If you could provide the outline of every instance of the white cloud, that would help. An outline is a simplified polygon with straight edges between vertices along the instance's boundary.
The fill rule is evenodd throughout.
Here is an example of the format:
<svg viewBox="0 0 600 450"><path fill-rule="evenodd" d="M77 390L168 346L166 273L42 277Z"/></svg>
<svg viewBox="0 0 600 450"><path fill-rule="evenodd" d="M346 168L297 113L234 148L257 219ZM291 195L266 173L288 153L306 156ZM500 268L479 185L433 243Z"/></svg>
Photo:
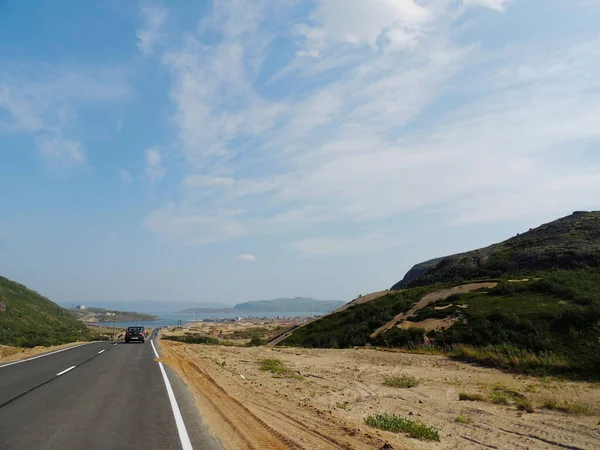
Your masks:
<svg viewBox="0 0 600 450"><path fill-rule="evenodd" d="M155 148L149 148L145 150L146 165L145 170L146 176L149 182L153 183L158 181L164 177L166 173L166 169L163 167L161 154L159 150Z"/></svg>
<svg viewBox="0 0 600 450"><path fill-rule="evenodd" d="M204 44L200 35L188 39L181 48L171 50L163 61L173 73L172 97L177 111L174 118L188 171L182 181L182 202L156 211L145 221L148 228L188 243L202 244L236 238L245 235L315 228L326 223L346 227L399 219L412 211L431 211L439 222L459 224L533 217L550 212L561 212L572 204L583 210L597 198L600 165L569 156L569 152L589 152L600 140L600 83L595 75L600 68L599 40L581 35L579 43L569 39L558 44L535 41L483 54L479 36L461 36L460 45L452 33L464 11L460 2L379 2L359 5L366 24L364 29L356 25L358 18L353 11L335 9L341 2L319 1L306 24L292 28L299 40L288 65L269 74L266 67L248 65L259 58L251 44L265 33L255 16L248 27L240 20L244 10L229 9L205 23L222 32L223 40L212 46ZM317 230L317 238L295 239L291 247L305 255L341 254L385 247L390 241L385 234L364 233L351 238L325 237ZM494 10L508 6L509 2L478 2ZM218 28L221 23L233 28Z"/></svg>
<svg viewBox="0 0 600 450"><path fill-rule="evenodd" d="M379 38L398 39L401 33L411 34L420 29L432 18L430 10L421 6L412 0L373 0L366 2L362 0L318 0L316 9L309 16L316 25L312 26L302 24L296 27L296 33L306 38L306 49L301 51L302 55L319 55L329 47L336 44L365 45L377 48Z"/></svg>
<svg viewBox="0 0 600 450"><path fill-rule="evenodd" d="M238 261L249 262L255 261L256 259L256 257L254 255L250 254L239 254L241 255L237 255L234 259Z"/></svg>
<svg viewBox="0 0 600 450"><path fill-rule="evenodd" d="M376 232L350 238L314 238L295 241L289 244L290 248L294 249L304 256L309 257L337 256L342 255L358 255L376 253L382 250L398 247L405 244L407 240L401 240L386 233Z"/></svg>
<svg viewBox="0 0 600 450"><path fill-rule="evenodd" d="M514 0L463 0L464 5L475 6L486 7L494 10L501 11L505 10Z"/></svg>
<svg viewBox="0 0 600 450"><path fill-rule="evenodd" d="M186 205L176 207L172 204L167 204L164 208L153 211L148 218L144 221L143 226L151 231L161 234L187 245L203 245L226 241L243 236L248 233L246 226L241 224L238 218L242 211L224 209L216 211L206 211Z"/></svg>
<svg viewBox="0 0 600 450"><path fill-rule="evenodd" d="M130 185L133 181L131 174L127 169L122 169L119 171L121 183L125 185Z"/></svg>
<svg viewBox="0 0 600 450"><path fill-rule="evenodd" d="M143 22L143 28L136 33L138 40L137 45L142 54L147 55L152 54L156 45L160 42L163 36L162 29L168 17L168 11L164 8L151 4L145 4L141 6L141 11Z"/></svg>
<svg viewBox="0 0 600 450"><path fill-rule="evenodd" d="M58 67L45 64L19 65L12 66L0 61L0 133L17 133L28 134L35 138L42 161L51 169L68 169L85 164L85 153L81 140L70 136L77 134L75 130L79 121L79 110L83 108L102 107L129 95L121 71L108 68Z"/></svg>
<svg viewBox="0 0 600 450"><path fill-rule="evenodd" d="M50 137L47 136L39 138L38 147L41 158L46 161L49 167L59 171L72 169L86 164L86 157L82 144L78 141L63 139L59 136Z"/></svg>

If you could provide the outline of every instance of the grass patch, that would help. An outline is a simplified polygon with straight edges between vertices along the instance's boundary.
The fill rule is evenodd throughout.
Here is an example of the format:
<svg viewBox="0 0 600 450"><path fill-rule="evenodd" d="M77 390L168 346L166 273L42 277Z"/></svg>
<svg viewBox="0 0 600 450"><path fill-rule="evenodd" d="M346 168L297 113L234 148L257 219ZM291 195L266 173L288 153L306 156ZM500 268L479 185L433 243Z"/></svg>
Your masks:
<svg viewBox="0 0 600 450"><path fill-rule="evenodd" d="M486 399L482 394L461 392L460 394L459 392L459 400L462 401L486 401Z"/></svg>
<svg viewBox="0 0 600 450"><path fill-rule="evenodd" d="M510 399L516 401L520 399L525 399L525 396L517 391L516 391L512 389L501 386L496 386L493 388L493 392L499 393L506 396Z"/></svg>
<svg viewBox="0 0 600 450"><path fill-rule="evenodd" d="M297 379L301 379L304 377L298 373L294 373L284 362L279 359L275 358L268 358L260 361L260 370L270 372L276 376L274 377L288 377Z"/></svg>
<svg viewBox="0 0 600 450"><path fill-rule="evenodd" d="M473 422L473 421L470 417L466 417L461 414L455 418L455 422L458 423L465 424L469 424Z"/></svg>
<svg viewBox="0 0 600 450"><path fill-rule="evenodd" d="M410 375L404 374L399 375L389 376L384 377L383 385L388 387L401 388L409 388L416 387L420 382L420 380Z"/></svg>
<svg viewBox="0 0 600 450"><path fill-rule="evenodd" d="M341 409L346 411L350 411L351 409L350 403L347 401L343 402L336 402L335 406L337 407L335 408Z"/></svg>
<svg viewBox="0 0 600 450"><path fill-rule="evenodd" d="M572 402L560 402L554 398L550 398L545 400L540 407L543 409L554 410L569 414L582 415L590 415L594 412L587 406Z"/></svg>
<svg viewBox="0 0 600 450"><path fill-rule="evenodd" d="M539 354L513 346L506 344L502 345L479 347L460 345L455 347L450 353L450 357L454 359L479 364L484 366L497 368L519 372L543 374L552 373L563 373L570 372L573 368L569 360L564 356L547 352Z"/></svg>
<svg viewBox="0 0 600 450"><path fill-rule="evenodd" d="M195 333L187 333L184 335L171 335L173 336L166 335L161 337L161 339L169 340L179 342L190 344L197 344L218 345L222 343L216 338L202 335Z"/></svg>
<svg viewBox="0 0 600 450"><path fill-rule="evenodd" d="M249 347L257 346L261 346L265 345L267 341L259 336L257 335L252 335L250 341L245 345Z"/></svg>
<svg viewBox="0 0 600 450"><path fill-rule="evenodd" d="M385 414L380 414L368 416L365 420L365 423L370 426L383 430L398 433L402 432L407 433L413 438L423 440L440 441L439 431L433 427L428 426L422 423L403 418L394 414L383 413Z"/></svg>
<svg viewBox="0 0 600 450"><path fill-rule="evenodd" d="M530 400L526 398L518 398L515 402L518 410L527 412L528 413L534 413L535 411L533 406Z"/></svg>
<svg viewBox="0 0 600 450"><path fill-rule="evenodd" d="M502 392L497 391L493 391L491 395L491 399L492 403L499 405L508 405L509 403L509 396Z"/></svg>

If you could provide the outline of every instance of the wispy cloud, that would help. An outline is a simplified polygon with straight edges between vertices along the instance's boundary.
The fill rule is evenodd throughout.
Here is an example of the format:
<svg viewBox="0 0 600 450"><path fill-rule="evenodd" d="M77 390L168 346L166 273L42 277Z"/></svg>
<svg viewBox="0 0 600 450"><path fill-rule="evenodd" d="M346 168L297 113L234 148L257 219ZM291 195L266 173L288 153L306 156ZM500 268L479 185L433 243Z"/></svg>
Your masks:
<svg viewBox="0 0 600 450"><path fill-rule="evenodd" d="M564 150L589 152L591 144L600 141L600 84L594 75L600 68L600 53L595 32L564 40L531 39L527 44L484 51L479 36L462 34L464 12L483 8L510 13L512 2L496 0L444 2L324 0L318 2L307 17L291 20L284 9L273 10L261 3L260 15L242 0L231 8L215 2L216 14L204 20L199 32L165 54L163 61L172 73L172 97L176 110L174 118L187 171L182 181L181 202L157 209L145 222L147 227L190 243L204 243L234 238L245 234L284 231L328 223L347 226L396 219L416 210L435 210L437 220L456 224L505 220L562 210L575 203L583 208L593 204L598 187L600 164L579 163ZM342 239L319 236L293 240L291 247L306 255L341 253L346 249L384 247L386 238L358 231L359 235ZM268 44L277 34L268 25L277 20L292 24L287 31L296 43L280 66L266 66L264 61L277 56ZM216 44L206 44L204 32L219 36Z"/></svg>
<svg viewBox="0 0 600 450"><path fill-rule="evenodd" d="M128 96L128 89L121 72L115 69L74 67L59 67L45 64L11 65L0 61L0 111L7 113L0 116L0 133L18 133L31 135L37 144L37 149L43 163L52 170L59 168L63 170L73 169L86 163L86 157L81 137L76 130L79 119L79 110L88 107L103 107Z"/></svg>
<svg viewBox="0 0 600 450"><path fill-rule="evenodd" d="M127 169L121 169L119 172L120 179L122 184L127 185L131 184L133 181L131 174Z"/></svg>
<svg viewBox="0 0 600 450"><path fill-rule="evenodd" d="M145 150L146 165L145 170L146 176L149 182L153 183L158 181L164 177L166 173L166 169L163 167L161 154L159 150L155 148L149 148Z"/></svg>
<svg viewBox="0 0 600 450"><path fill-rule="evenodd" d="M359 255L375 253L385 249L389 249L398 247L407 243L407 239L399 239L391 234L380 232L370 233L365 235L348 238L324 237L306 239L290 242L289 247L297 251L302 255L306 257L338 256L343 255Z"/></svg>
<svg viewBox="0 0 600 450"><path fill-rule="evenodd" d="M86 156L81 142L67 139L63 139L59 136L50 137L45 135L39 139L38 146L40 155L50 168L61 171L70 169L86 164Z"/></svg>
<svg viewBox="0 0 600 450"><path fill-rule="evenodd" d="M138 40L137 45L142 54L147 55L152 54L156 45L161 41L163 35L162 33L162 29L168 17L168 12L166 9L150 3L146 3L141 6L141 11L143 26L136 34Z"/></svg>
<svg viewBox="0 0 600 450"><path fill-rule="evenodd" d="M505 10L511 3L516 0L463 0L465 5L486 7L494 10L501 11Z"/></svg>
<svg viewBox="0 0 600 450"><path fill-rule="evenodd" d="M256 260L256 258L254 255L250 254L239 254L241 255L237 255L234 259L238 261L247 262L251 262Z"/></svg>

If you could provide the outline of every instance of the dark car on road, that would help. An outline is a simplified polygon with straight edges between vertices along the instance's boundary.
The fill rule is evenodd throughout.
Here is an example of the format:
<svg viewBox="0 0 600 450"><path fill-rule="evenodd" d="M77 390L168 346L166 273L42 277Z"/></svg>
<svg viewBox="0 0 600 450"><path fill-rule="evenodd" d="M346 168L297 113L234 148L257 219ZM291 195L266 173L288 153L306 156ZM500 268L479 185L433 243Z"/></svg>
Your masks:
<svg viewBox="0 0 600 450"><path fill-rule="evenodd" d="M145 340L145 328L140 326L132 326L127 329L125 336L125 343L127 343L131 341L138 341L143 343Z"/></svg>

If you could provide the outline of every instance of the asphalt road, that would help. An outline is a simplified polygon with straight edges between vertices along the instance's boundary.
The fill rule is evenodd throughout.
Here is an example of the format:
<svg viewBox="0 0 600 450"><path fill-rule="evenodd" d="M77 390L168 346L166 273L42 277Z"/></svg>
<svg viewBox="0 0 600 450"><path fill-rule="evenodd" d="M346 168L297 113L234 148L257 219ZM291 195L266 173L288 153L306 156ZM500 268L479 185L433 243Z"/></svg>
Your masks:
<svg viewBox="0 0 600 450"><path fill-rule="evenodd" d="M175 373L155 360L156 354L151 342L147 340L145 344L104 342L88 344L18 363L0 366L0 450L43 449L83 449L87 450L128 449L158 450L175 449L221 449L221 445L207 430L196 407L191 394Z"/></svg>

